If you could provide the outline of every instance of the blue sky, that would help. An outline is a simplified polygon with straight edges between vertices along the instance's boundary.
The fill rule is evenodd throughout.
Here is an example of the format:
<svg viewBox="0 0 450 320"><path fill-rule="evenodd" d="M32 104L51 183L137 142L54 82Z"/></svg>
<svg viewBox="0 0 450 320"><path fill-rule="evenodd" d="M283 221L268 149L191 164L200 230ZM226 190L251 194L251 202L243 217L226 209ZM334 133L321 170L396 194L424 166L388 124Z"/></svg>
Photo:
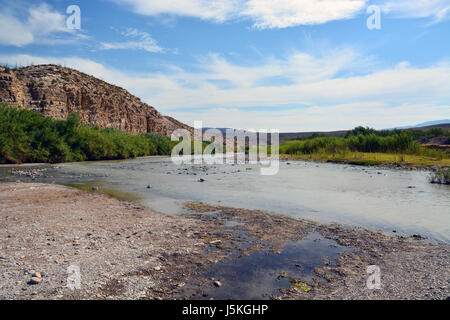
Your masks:
<svg viewBox="0 0 450 320"><path fill-rule="evenodd" d="M450 0L444 0L366 0L218 0L214 2L201 0L148 0L34 1L18 0L14 2L0 0L0 63L14 65L53 63L75 68L125 88L162 112L193 126L193 120L202 120L205 126L278 129L282 131L331 130L345 129L360 125L384 128L450 118ZM66 8L75 4L81 9L81 30L68 29ZM370 5L380 9L381 28L369 30L366 23L374 11L366 12Z"/></svg>

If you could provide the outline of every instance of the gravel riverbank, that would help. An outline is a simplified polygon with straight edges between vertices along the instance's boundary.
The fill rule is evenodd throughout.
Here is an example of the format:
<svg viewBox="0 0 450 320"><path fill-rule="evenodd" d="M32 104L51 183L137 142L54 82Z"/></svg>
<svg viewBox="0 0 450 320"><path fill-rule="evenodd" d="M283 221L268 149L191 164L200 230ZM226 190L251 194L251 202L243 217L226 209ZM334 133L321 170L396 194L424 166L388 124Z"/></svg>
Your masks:
<svg viewBox="0 0 450 320"><path fill-rule="evenodd" d="M322 225L258 211L219 207L198 203L188 203L191 215L169 215L152 211L139 204L122 201L97 193L89 193L58 185L30 183L1 183L0 191L0 299L147 299L200 298L204 290L218 285L217 279L205 278L204 273L218 263L263 250L268 250L276 254L282 251L288 241L300 241L312 232L317 232L340 245L352 248L352 252L342 253L335 265L321 265L314 269L317 277L312 281L291 278L292 285L273 298L280 299L447 299L450 276L450 246L443 244L435 245L409 238L394 237L363 229L347 229L337 225ZM370 290L366 287L367 265L378 265L381 270L381 290ZM71 290L68 286L68 270L70 266L80 267L81 289ZM196 287L190 297L181 295L186 285ZM35 284L30 280L40 274L40 283Z"/></svg>

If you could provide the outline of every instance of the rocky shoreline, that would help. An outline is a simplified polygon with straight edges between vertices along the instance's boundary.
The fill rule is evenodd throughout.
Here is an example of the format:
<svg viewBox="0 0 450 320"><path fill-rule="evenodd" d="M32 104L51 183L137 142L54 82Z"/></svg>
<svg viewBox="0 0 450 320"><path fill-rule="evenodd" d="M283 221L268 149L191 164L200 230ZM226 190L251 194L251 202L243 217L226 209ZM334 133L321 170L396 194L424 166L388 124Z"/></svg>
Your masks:
<svg viewBox="0 0 450 320"><path fill-rule="evenodd" d="M321 225L310 221L298 220L279 215L272 215L262 211L220 207L199 203L187 203L186 207L193 213L186 215L170 215L152 211L139 204L122 201L97 193L90 193L58 185L17 183L0 183L0 237L1 241L0 262L0 299L185 299L214 298L214 295L204 296L205 289L222 286L223 279L204 278L205 272L219 263L265 250L278 254L289 241L300 241L313 231L353 250L340 255L335 265L320 265L314 271L317 277L314 281L291 279L292 286L283 290L273 299L449 299L448 287L450 276L450 246L445 244L431 244L413 237L403 238L358 228L350 229L337 225ZM381 289L371 290L366 287L367 270L368 265L378 265L381 270ZM79 267L81 276L81 289L70 290L68 280L68 267ZM187 285L196 287L193 294L184 297L183 290Z"/></svg>
<svg viewBox="0 0 450 320"><path fill-rule="evenodd" d="M414 165L406 163L407 164L394 163L378 164L362 163L362 164L348 160L326 160L303 158L299 158L283 155L279 157L281 161L290 162L299 161L303 162L322 163L330 163L343 165L347 165L367 167L382 169L397 170L423 171L428 171L433 172L442 169L446 169L450 167L445 166L437 165L429 166L423 165L425 166Z"/></svg>

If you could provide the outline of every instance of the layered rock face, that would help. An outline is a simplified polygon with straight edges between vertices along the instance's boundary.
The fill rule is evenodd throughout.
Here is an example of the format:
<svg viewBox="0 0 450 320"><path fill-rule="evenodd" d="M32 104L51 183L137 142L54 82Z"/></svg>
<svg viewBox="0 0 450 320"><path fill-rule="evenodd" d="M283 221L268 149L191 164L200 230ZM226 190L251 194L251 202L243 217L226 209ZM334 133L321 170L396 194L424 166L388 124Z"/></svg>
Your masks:
<svg viewBox="0 0 450 320"><path fill-rule="evenodd" d="M176 129L183 128L192 132L192 128L172 118L163 116L154 108L148 105L122 88L107 83L101 80L75 70L54 65L38 65L12 70L0 66L0 102L6 102L10 105L37 111L45 116L49 116L55 119L65 119L71 112L80 112L83 123L104 128L113 128L132 133L144 133L149 132L169 136Z"/></svg>

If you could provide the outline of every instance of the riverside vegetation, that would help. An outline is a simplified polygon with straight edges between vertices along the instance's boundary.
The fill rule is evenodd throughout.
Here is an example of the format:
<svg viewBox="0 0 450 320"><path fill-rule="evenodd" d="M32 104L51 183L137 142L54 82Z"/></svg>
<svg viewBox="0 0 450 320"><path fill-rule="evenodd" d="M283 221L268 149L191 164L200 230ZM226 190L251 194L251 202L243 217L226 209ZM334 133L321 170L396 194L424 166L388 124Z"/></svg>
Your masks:
<svg viewBox="0 0 450 320"><path fill-rule="evenodd" d="M431 166L436 165L446 167L450 166L450 154L449 150L443 150L422 146L417 140L424 138L437 137L441 137L448 140L450 136L449 130L435 128L424 131L413 130L409 131L401 130L386 130L378 131L370 128L358 127L348 132L345 136L325 136L318 134L287 141L280 144L280 153L292 158L319 160L334 162L339 162L363 165L372 165L395 164L418 166Z"/></svg>
<svg viewBox="0 0 450 320"><path fill-rule="evenodd" d="M443 184L450 185L450 169L440 169L430 175L430 179L429 179L431 183L439 184Z"/></svg>
<svg viewBox="0 0 450 320"><path fill-rule="evenodd" d="M13 108L5 104L0 104L0 163L19 163L42 162L48 163L69 162L92 160L108 160L132 158L140 156L159 155L169 155L176 142L172 142L169 137L148 133L133 135L114 129L102 129L98 127L91 127L81 124L80 114L76 113L70 114L66 120L55 120L49 117L44 117L40 113L24 109Z"/></svg>
<svg viewBox="0 0 450 320"><path fill-rule="evenodd" d="M80 114L71 113L66 120L55 120L30 110L10 107L6 104L0 104L0 163L19 163L42 162L48 163L123 159L154 155L169 155L176 142L165 136L147 133L133 135L114 129L104 129L81 124ZM396 164L418 166L433 166L450 167L450 151L421 146L417 139L439 137L449 140L450 134L449 130L433 128L425 131L413 130L388 130L378 131L369 128L357 127L343 136L323 136L319 134L287 141L280 144L280 154L295 158L348 163L362 165ZM203 141L203 149L209 143ZM437 178L432 181L446 181Z"/></svg>

